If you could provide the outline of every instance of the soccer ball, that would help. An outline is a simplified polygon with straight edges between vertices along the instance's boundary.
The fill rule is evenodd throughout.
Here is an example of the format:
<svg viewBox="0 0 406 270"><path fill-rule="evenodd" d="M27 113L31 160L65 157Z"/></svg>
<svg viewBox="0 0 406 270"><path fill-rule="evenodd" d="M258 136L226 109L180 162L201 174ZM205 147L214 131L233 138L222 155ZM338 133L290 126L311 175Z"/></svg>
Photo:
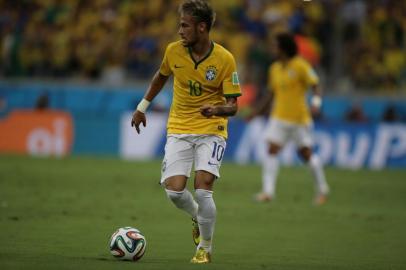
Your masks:
<svg viewBox="0 0 406 270"><path fill-rule="evenodd" d="M144 255L146 248L146 240L145 238L138 229L130 227L124 227L120 228L111 236L109 248L112 255L117 258L123 260L137 261Z"/></svg>

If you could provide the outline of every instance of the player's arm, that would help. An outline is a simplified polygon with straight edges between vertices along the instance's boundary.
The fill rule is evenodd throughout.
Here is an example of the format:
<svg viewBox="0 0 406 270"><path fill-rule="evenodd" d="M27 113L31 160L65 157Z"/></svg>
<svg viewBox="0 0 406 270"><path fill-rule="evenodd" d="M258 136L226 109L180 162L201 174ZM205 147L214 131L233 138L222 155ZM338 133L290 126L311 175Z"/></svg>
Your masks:
<svg viewBox="0 0 406 270"><path fill-rule="evenodd" d="M235 60L233 56L229 53L225 53L221 61L222 61L225 70L226 70L224 78L222 80L222 84L221 86L222 90L222 94L225 98L226 102L220 105L206 104L200 107L200 113L204 116L209 118L213 116L226 117L234 116L238 110L237 97L241 96L241 92Z"/></svg>
<svg viewBox="0 0 406 270"><path fill-rule="evenodd" d="M216 116L221 116L226 117L233 116L237 113L238 109L237 101L237 97L226 97L226 104L222 105L203 105L200 109L201 114L209 118L209 117Z"/></svg>
<svg viewBox="0 0 406 270"><path fill-rule="evenodd" d="M310 102L310 108L312 115L317 115L320 113L320 109L322 104L322 93L320 85L318 83L311 86L312 94L312 96Z"/></svg>
<svg viewBox="0 0 406 270"><path fill-rule="evenodd" d="M165 76L161 74L158 70L153 77L151 83L142 100L138 105L136 109L133 114L131 122L131 126L134 126L138 134L139 132L140 134L140 124L142 123L145 128L146 124L146 121L145 112L150 103L155 97L162 89L166 82L169 76Z"/></svg>
<svg viewBox="0 0 406 270"><path fill-rule="evenodd" d="M321 95L322 93L319 81L318 75L310 64L304 61L303 61L301 65L300 64L299 75L300 73L306 85L307 85L306 89L310 88L312 91L312 96L310 102L310 110L313 116L317 116L320 112L320 109L322 104L322 100Z"/></svg>

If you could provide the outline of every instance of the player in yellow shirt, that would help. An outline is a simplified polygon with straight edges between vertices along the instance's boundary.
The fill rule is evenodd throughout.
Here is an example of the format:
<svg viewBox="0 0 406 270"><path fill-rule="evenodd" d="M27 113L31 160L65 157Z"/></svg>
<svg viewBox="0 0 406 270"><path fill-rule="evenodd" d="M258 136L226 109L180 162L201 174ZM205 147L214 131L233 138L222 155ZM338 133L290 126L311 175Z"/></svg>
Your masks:
<svg viewBox="0 0 406 270"><path fill-rule="evenodd" d="M168 197L177 207L190 215L193 221L193 238L197 246L195 255L192 259L191 263L209 263L211 259L213 234L216 216L216 209L213 197L213 186L215 179L220 176L219 171L226 145L227 133L227 118L236 114L237 110L237 98L241 94L234 57L226 49L210 40L209 32L214 21L214 12L205 0L189 0L180 5L180 22L179 33L181 40L168 45L160 68L155 74L147 91L134 113L131 124L140 132L140 124L146 125L146 119L145 112L149 104L161 90L169 77L174 75L173 90L173 99L167 125L167 141L165 147L165 154L162 166L161 183L164 187ZM186 184L194 164L195 174L194 184L195 190L195 199L186 188Z"/></svg>
<svg viewBox="0 0 406 270"><path fill-rule="evenodd" d="M288 141L293 140L298 147L298 152L300 156L310 167L314 176L316 191L315 204L319 205L325 203L329 189L319 157L312 152L312 118L306 100L306 93L309 89L313 89L313 95L311 101L311 111L318 114L321 104L321 98L318 77L311 66L304 59L297 55L297 46L292 35L285 33L281 33L276 36L275 53L278 59L269 67L268 82L268 86L271 94L264 98L254 111L251 117L257 114L273 101L272 109L266 132L266 138L269 143L268 153L263 162L262 191L256 195L256 201L271 201L275 195L276 179L279 167L278 154L283 147Z"/></svg>

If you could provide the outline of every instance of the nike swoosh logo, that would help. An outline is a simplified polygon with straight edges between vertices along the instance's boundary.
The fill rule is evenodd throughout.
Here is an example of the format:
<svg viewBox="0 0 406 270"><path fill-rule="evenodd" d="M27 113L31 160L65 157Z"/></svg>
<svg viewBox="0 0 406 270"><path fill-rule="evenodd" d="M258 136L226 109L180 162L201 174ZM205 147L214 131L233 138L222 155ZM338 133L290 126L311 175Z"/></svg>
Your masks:
<svg viewBox="0 0 406 270"><path fill-rule="evenodd" d="M174 67L177 68L183 68L185 66L177 66L175 63Z"/></svg>
<svg viewBox="0 0 406 270"><path fill-rule="evenodd" d="M211 163L209 160L208 164L211 165L215 165L215 166L220 164L216 163Z"/></svg>

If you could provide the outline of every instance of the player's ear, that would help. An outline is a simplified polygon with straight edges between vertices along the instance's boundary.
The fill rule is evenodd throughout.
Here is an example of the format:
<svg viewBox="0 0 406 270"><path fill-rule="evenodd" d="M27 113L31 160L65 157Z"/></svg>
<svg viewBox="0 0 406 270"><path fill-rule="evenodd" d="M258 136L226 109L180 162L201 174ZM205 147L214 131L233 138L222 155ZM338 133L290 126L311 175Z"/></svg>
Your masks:
<svg viewBox="0 0 406 270"><path fill-rule="evenodd" d="M198 25L198 29L200 33L202 33L206 30L207 26L205 22L200 22Z"/></svg>

